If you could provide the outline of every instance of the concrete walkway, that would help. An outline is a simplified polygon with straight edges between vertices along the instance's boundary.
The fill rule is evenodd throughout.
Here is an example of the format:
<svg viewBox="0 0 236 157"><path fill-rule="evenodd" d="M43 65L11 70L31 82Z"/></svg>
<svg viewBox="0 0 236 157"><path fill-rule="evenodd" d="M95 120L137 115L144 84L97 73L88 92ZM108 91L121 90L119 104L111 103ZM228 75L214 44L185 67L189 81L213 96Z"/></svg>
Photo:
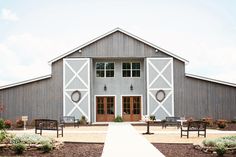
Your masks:
<svg viewBox="0 0 236 157"><path fill-rule="evenodd" d="M145 156L152 157L164 157L164 155L149 142L146 138L141 135L135 130L133 126L132 126L128 123L110 123L108 129L108 133L106 137L105 144L103 151L102 157L147 157Z"/></svg>

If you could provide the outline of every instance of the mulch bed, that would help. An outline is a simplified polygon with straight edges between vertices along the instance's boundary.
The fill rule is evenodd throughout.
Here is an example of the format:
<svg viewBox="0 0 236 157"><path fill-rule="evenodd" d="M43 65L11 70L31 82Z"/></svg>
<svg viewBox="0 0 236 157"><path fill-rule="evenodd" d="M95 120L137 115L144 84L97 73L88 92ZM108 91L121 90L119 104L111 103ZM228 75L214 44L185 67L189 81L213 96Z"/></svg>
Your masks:
<svg viewBox="0 0 236 157"><path fill-rule="evenodd" d="M205 153L201 151L194 148L193 144L175 144L157 143L152 144L167 157L200 157L217 157L217 154L211 154ZM236 154L225 154L224 157L235 157L236 155Z"/></svg>
<svg viewBox="0 0 236 157"><path fill-rule="evenodd" d="M65 143L63 147L62 147L58 150L54 150L49 153L42 153L42 151L37 150L31 151L27 151L22 154L22 156L32 156L61 157L99 157L101 156L104 144L100 143L93 144L91 143ZM194 146L191 144L175 144L157 143L152 144L158 149L167 157L177 157L175 156L182 157L196 157L194 156L201 157L217 157L217 154L208 154L203 152L199 150L194 149ZM5 150L0 150L0 156L16 156L13 151ZM226 154L223 156L227 157L231 157L236 156L236 154Z"/></svg>

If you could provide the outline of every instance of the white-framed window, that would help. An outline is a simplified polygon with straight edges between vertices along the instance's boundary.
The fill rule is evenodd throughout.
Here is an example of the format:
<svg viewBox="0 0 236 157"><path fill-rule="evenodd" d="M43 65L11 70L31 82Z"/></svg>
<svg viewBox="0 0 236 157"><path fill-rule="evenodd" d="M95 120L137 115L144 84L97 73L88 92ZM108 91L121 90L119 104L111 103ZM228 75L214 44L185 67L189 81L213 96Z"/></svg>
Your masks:
<svg viewBox="0 0 236 157"><path fill-rule="evenodd" d="M140 62L123 62L122 65L122 76L125 77L140 77Z"/></svg>
<svg viewBox="0 0 236 157"><path fill-rule="evenodd" d="M114 63L110 62L96 62L96 77L114 77Z"/></svg>

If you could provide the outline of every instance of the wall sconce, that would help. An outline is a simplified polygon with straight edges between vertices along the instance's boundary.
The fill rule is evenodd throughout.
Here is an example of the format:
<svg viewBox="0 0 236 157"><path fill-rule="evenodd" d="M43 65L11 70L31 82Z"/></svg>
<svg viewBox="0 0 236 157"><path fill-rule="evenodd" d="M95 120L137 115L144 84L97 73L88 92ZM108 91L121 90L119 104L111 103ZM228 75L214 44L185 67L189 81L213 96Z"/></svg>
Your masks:
<svg viewBox="0 0 236 157"><path fill-rule="evenodd" d="M131 83L130 88L130 90L133 91L133 85Z"/></svg>
<svg viewBox="0 0 236 157"><path fill-rule="evenodd" d="M106 85L104 85L104 91L108 90L107 89Z"/></svg>

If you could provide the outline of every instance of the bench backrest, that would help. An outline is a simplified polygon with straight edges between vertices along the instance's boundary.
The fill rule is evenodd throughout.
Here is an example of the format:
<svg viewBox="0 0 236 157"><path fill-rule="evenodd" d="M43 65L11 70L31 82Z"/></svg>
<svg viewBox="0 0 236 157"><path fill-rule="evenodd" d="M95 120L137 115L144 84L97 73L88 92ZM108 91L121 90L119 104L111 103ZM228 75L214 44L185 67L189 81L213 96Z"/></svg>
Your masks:
<svg viewBox="0 0 236 157"><path fill-rule="evenodd" d="M51 130L57 130L58 128L58 124L57 120L43 119L35 119L35 127L36 129Z"/></svg>
<svg viewBox="0 0 236 157"><path fill-rule="evenodd" d="M169 122L177 122L177 120L180 120L180 117L166 117L166 121Z"/></svg>
<svg viewBox="0 0 236 157"><path fill-rule="evenodd" d="M63 123L74 123L75 121L75 117L73 116L64 116L60 118L60 121Z"/></svg>
<svg viewBox="0 0 236 157"><path fill-rule="evenodd" d="M207 123L202 121L189 121L187 125L189 131L190 130L206 130L206 127Z"/></svg>

